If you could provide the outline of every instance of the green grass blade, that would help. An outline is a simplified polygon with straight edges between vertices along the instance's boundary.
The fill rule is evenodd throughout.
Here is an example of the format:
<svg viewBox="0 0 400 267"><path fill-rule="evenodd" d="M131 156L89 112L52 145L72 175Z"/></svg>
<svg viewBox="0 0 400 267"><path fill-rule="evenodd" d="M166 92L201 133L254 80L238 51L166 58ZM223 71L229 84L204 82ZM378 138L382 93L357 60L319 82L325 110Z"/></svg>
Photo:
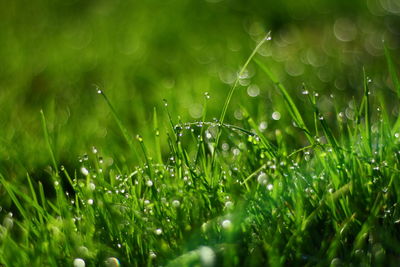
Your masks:
<svg viewBox="0 0 400 267"><path fill-rule="evenodd" d="M270 36L271 34L272 33L268 32L265 38L262 39L257 45L248 58L238 74L234 83L229 92L223 107L220 117L219 122L223 124L226 114L227 110L232 98L233 94L236 89L243 74L247 68L249 64L260 48L264 43L270 40Z"/></svg>
<svg viewBox="0 0 400 267"><path fill-rule="evenodd" d="M13 189L12 185L8 183L5 179L1 173L0 175L0 182L3 186L10 197L17 208L18 210L25 219L29 220L29 218L26 213L26 211L21 203L16 196Z"/></svg>
<svg viewBox="0 0 400 267"><path fill-rule="evenodd" d="M97 93L102 95L106 102L118 126L122 133L125 140L133 152L135 156L139 162L142 162L140 158L133 142L133 139L126 128L123 124L120 118L111 102L104 92L104 91L97 88Z"/></svg>
<svg viewBox="0 0 400 267"><path fill-rule="evenodd" d="M157 114L157 110L154 106L153 115L153 127L155 139L155 152L157 161L159 164L163 164L161 150L160 136L158 118Z"/></svg>
<svg viewBox="0 0 400 267"><path fill-rule="evenodd" d="M230 90L226 99L219 119L219 123L222 125L224 122L227 110L230 103L233 95L238 85L240 80L248 66L251 61L263 44L268 41L271 40L271 34L269 31L266 36L259 42L252 52L239 72L233 85ZM214 147L217 148L219 144L220 137L222 132L220 127L219 127ZM212 162L212 166L214 165L215 157L216 152L213 155Z"/></svg>
<svg viewBox="0 0 400 267"><path fill-rule="evenodd" d="M396 91L398 98L400 98L400 82L398 74L396 70L396 67L394 63L391 55L390 52L385 43L383 43L386 61L387 63L389 73L393 83L394 88Z"/></svg>
<svg viewBox="0 0 400 267"><path fill-rule="evenodd" d="M311 144L314 142L314 141L310 132L307 127L301 114L295 103L285 87L284 87L282 83L280 83L273 73L259 60L255 59L256 64L265 72L270 80L274 83L281 93L284 99L286 105L292 118L300 129L301 129L305 132L307 137Z"/></svg>
<svg viewBox="0 0 400 267"><path fill-rule="evenodd" d="M365 117L365 129L367 137L369 152L370 154L372 150L371 130L371 120L370 103L369 93L370 94L369 88L369 84L368 86L369 81L366 75L364 67L363 70L364 95L365 103L365 111L364 109Z"/></svg>
<svg viewBox="0 0 400 267"><path fill-rule="evenodd" d="M40 110L41 118L42 122L42 126L45 138L46 143L48 148L49 154L50 154L54 169L57 175L58 175L58 167L56 161L56 160L52 147L49 135L46 121L45 116L43 110Z"/></svg>

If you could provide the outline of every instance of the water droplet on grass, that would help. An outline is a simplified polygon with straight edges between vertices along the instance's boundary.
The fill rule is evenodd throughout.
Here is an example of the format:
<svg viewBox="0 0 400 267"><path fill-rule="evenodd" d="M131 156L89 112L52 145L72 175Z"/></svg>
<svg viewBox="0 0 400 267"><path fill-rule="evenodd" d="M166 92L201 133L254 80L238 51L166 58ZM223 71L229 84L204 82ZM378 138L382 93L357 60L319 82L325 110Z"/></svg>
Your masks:
<svg viewBox="0 0 400 267"><path fill-rule="evenodd" d="M176 208L180 206L180 204L179 200L173 200L172 202L172 206Z"/></svg>
<svg viewBox="0 0 400 267"><path fill-rule="evenodd" d="M221 224L224 229L230 229L232 226L232 224L230 220L227 219L223 221L222 222Z"/></svg>
<svg viewBox="0 0 400 267"><path fill-rule="evenodd" d="M148 187L152 187L153 185L153 184L152 180L148 180L146 183L146 184Z"/></svg>
<svg viewBox="0 0 400 267"><path fill-rule="evenodd" d="M272 119L275 120L280 120L281 116L280 112L276 111L272 113Z"/></svg>
<svg viewBox="0 0 400 267"><path fill-rule="evenodd" d="M93 191L95 190L96 186L92 181L90 184L89 182L89 189Z"/></svg>
<svg viewBox="0 0 400 267"><path fill-rule="evenodd" d="M302 93L304 95L308 95L309 93L309 91L307 90L303 90Z"/></svg>
<svg viewBox="0 0 400 267"><path fill-rule="evenodd" d="M234 156L238 156L240 154L240 150L238 148L234 148L232 151L232 152Z"/></svg>
<svg viewBox="0 0 400 267"><path fill-rule="evenodd" d="M75 258L73 262L74 267L85 267L85 261L83 259L79 258Z"/></svg>
<svg viewBox="0 0 400 267"><path fill-rule="evenodd" d="M151 259L155 259L157 256L155 252L154 251L150 251L149 256Z"/></svg>
<svg viewBox="0 0 400 267"><path fill-rule="evenodd" d="M89 175L89 171L84 167L80 167L82 168L80 169L82 174L86 176Z"/></svg>
<svg viewBox="0 0 400 267"><path fill-rule="evenodd" d="M157 235L161 235L162 233L162 229L160 228L157 229L153 232Z"/></svg>
<svg viewBox="0 0 400 267"><path fill-rule="evenodd" d="M262 121L259 125L259 127L258 127L261 132L265 131L267 129L268 125L266 121Z"/></svg>
<svg viewBox="0 0 400 267"><path fill-rule="evenodd" d="M266 174L263 172L261 172L257 178L257 182L262 185L264 185L268 182L268 178Z"/></svg>
<svg viewBox="0 0 400 267"><path fill-rule="evenodd" d="M233 207L233 203L231 201L227 201L225 204L225 208L229 209Z"/></svg>
<svg viewBox="0 0 400 267"><path fill-rule="evenodd" d="M201 246L198 251L199 251L200 259L202 266L206 267L210 267L215 265L215 260L216 256L213 250L209 247L205 246Z"/></svg>
<svg viewBox="0 0 400 267"><path fill-rule="evenodd" d="M110 257L105 261L105 265L108 267L119 267L120 265L120 263L118 259L114 257Z"/></svg>
<svg viewBox="0 0 400 267"><path fill-rule="evenodd" d="M251 97L255 97L259 95L260 94L260 90L258 86L254 84L252 85L250 85L247 89L247 94Z"/></svg>
<svg viewBox="0 0 400 267"><path fill-rule="evenodd" d="M14 223L13 218L12 220L11 216L6 216L3 221L3 226L8 229L11 229L13 227Z"/></svg>

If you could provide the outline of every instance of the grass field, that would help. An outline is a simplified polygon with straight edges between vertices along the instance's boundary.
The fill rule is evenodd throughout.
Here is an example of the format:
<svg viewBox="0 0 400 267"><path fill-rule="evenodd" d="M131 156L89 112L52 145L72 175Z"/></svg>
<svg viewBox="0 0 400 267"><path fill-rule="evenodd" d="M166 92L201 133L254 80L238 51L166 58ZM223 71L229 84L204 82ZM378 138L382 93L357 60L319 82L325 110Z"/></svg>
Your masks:
<svg viewBox="0 0 400 267"><path fill-rule="evenodd" d="M20 0L0 5L0 58L0 219L0 266L350 266L396 266L400 259L400 126L399 111L400 89L399 67L400 29L400 5L394 0L342 1L240 1L217 0L197 1L51 1L39 0L28 4Z"/></svg>

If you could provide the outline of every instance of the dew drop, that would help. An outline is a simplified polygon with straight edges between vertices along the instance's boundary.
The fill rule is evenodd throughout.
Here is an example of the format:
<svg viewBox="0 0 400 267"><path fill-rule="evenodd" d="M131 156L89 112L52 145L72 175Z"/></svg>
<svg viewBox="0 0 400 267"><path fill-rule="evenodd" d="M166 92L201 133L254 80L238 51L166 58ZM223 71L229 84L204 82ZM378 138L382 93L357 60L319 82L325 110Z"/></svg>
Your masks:
<svg viewBox="0 0 400 267"><path fill-rule="evenodd" d="M227 219L223 221L222 222L221 224L224 229L230 229L232 226L232 224L230 220Z"/></svg>
<svg viewBox="0 0 400 267"><path fill-rule="evenodd" d="M86 176L89 175L89 171L84 167L80 167L82 168L80 170L82 174Z"/></svg>
<svg viewBox="0 0 400 267"><path fill-rule="evenodd" d="M259 127L258 127L261 132L265 131L267 129L268 125L266 121L262 121L259 125Z"/></svg>
<svg viewBox="0 0 400 267"><path fill-rule="evenodd" d="M272 119L275 120L280 120L281 116L280 112L276 111L272 113Z"/></svg>
<svg viewBox="0 0 400 267"><path fill-rule="evenodd" d="M267 183L268 179L267 175L263 172L261 172L257 178L257 182L262 185L265 185Z"/></svg>
<svg viewBox="0 0 400 267"><path fill-rule="evenodd" d="M74 267L85 267L85 261L83 259L79 258L75 258L73 262Z"/></svg>
<svg viewBox="0 0 400 267"><path fill-rule="evenodd" d="M204 266L214 266L215 264L216 256L214 251L209 247L205 246L201 246L198 251L199 251L200 259L203 267Z"/></svg>
<svg viewBox="0 0 400 267"><path fill-rule="evenodd" d="M93 182L90 182L89 185L89 189L93 191L95 190L96 186Z"/></svg>
<svg viewBox="0 0 400 267"><path fill-rule="evenodd" d="M172 202L172 206L176 208L180 206L180 204L179 200L173 200Z"/></svg>
<svg viewBox="0 0 400 267"><path fill-rule="evenodd" d="M240 150L237 148L235 148L232 150L233 154L233 155L238 156L240 154Z"/></svg>
<svg viewBox="0 0 400 267"><path fill-rule="evenodd" d="M207 139L211 139L212 138L212 134L207 130L205 133L205 135Z"/></svg>
<svg viewBox="0 0 400 267"><path fill-rule="evenodd" d="M3 221L3 226L7 229L11 229L13 227L14 223L14 222L11 216L6 216Z"/></svg>
<svg viewBox="0 0 400 267"><path fill-rule="evenodd" d="M152 180L148 180L146 183L146 184L148 187L152 187L153 185L153 184Z"/></svg>
<svg viewBox="0 0 400 267"><path fill-rule="evenodd" d="M305 90L303 91L302 92L303 95L308 95L309 93L309 91L307 90Z"/></svg>
<svg viewBox="0 0 400 267"><path fill-rule="evenodd" d="M251 97L256 97L260 94L260 90L258 86L254 84L252 85L250 85L247 89L247 94Z"/></svg>
<svg viewBox="0 0 400 267"><path fill-rule="evenodd" d="M149 256L151 259L155 259L157 256L155 252L154 251L150 251Z"/></svg>
<svg viewBox="0 0 400 267"><path fill-rule="evenodd" d="M119 267L120 265L120 263L118 259L114 257L110 257L105 261L105 265L108 267Z"/></svg>
<svg viewBox="0 0 400 267"><path fill-rule="evenodd" d="M229 209L233 207L233 203L231 201L227 201L225 204L225 208Z"/></svg>
<svg viewBox="0 0 400 267"><path fill-rule="evenodd" d="M157 229L153 232L157 235L161 235L162 233L162 229L160 228Z"/></svg>

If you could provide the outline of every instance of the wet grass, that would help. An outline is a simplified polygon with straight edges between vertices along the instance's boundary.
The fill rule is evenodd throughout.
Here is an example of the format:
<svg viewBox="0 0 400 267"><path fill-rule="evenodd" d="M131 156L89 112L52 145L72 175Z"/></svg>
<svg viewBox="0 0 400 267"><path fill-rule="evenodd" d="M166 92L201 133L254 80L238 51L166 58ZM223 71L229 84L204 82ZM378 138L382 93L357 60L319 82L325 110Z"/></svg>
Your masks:
<svg viewBox="0 0 400 267"><path fill-rule="evenodd" d="M153 266L259 266L308 265L383 266L394 265L398 262L400 253L400 212L399 207L400 137L398 120L389 109L384 99L370 89L372 82L365 70L361 80L360 98L355 98L346 105L330 97L335 112L327 116L321 109L321 96L303 84L302 103L276 77L265 59L256 54L266 37L256 48L242 69L228 95L219 120L208 120L209 94L204 97L202 118L197 121L182 121L166 100L162 109L154 109L153 118L146 137L132 135L118 109L102 88L96 88L92 94L104 99L114 119L119 132L133 156L114 162L110 156L104 155L101 147L94 148L78 160L79 169L61 165L54 155L54 140L49 131L46 114L42 112L43 152L48 154L53 166L46 168L49 185L26 176L25 187L18 186L0 174L1 185L10 200L12 212L6 214L0 227L0 263L6 266ZM242 76L253 57L264 79L272 83L271 92L287 116L280 128L266 130L243 105L241 125L229 124L225 118L231 100ZM387 48L386 57L394 90L399 90L396 67Z"/></svg>

